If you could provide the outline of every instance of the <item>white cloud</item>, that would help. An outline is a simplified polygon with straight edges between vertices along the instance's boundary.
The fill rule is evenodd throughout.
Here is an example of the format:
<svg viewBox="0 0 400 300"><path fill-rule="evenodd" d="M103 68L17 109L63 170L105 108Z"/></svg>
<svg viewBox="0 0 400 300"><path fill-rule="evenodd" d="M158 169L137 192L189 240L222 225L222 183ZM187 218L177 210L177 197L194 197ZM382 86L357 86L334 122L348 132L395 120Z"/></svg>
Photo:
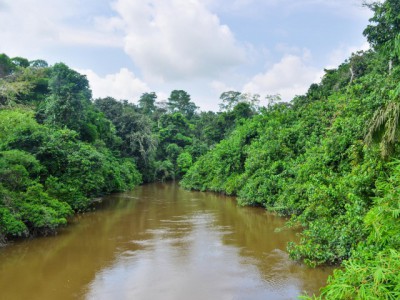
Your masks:
<svg viewBox="0 0 400 300"><path fill-rule="evenodd" d="M245 61L245 51L237 44L231 31L226 25L222 25L218 17L207 10L200 0L160 0L140 1L118 0L112 5L118 13L125 26L125 51L141 69L146 78L164 80L175 80L202 77L218 74L233 66L237 66Z"/></svg>
<svg viewBox="0 0 400 300"><path fill-rule="evenodd" d="M42 49L50 49L62 45L70 45L77 46L81 45L92 46L122 47L122 41L117 34L111 34L103 27L96 23L96 18L92 16L94 10L97 5L94 0L88 0L83 7L81 0L42 0L38 1L26 0L1 0L0 5L0 40L3 41L0 45L0 52L3 52L31 57L35 52L39 52Z"/></svg>
<svg viewBox="0 0 400 300"><path fill-rule="evenodd" d="M265 72L256 75L244 86L243 91L250 93L257 93L262 96L280 94L283 101L290 101L296 95L300 95L305 93L313 82L319 82L323 73L318 69L308 65L307 64L309 53L305 52L304 56L300 56L291 54L286 55L277 63Z"/></svg>
<svg viewBox="0 0 400 300"><path fill-rule="evenodd" d="M143 93L151 91L150 90L147 85L133 74L132 72L125 68L123 68L117 73L113 74L109 74L103 77L100 76L91 70L78 70L79 73L86 75L89 81L93 94L93 98L98 98L110 96L119 99L124 100L128 100L131 102L136 102Z"/></svg>
<svg viewBox="0 0 400 300"><path fill-rule="evenodd" d="M61 2L53 3L49 5L51 1L39 1L35 2L27 0L16 1L8 0L4 0L0 8L0 40L4 41L0 44L0 51L6 51L6 52L18 50L24 46L31 50L36 47L45 44L52 40L57 39L57 35L58 25L56 25L57 17L61 17L58 9L64 13L68 10L63 6ZM37 21L40 17L40 22Z"/></svg>

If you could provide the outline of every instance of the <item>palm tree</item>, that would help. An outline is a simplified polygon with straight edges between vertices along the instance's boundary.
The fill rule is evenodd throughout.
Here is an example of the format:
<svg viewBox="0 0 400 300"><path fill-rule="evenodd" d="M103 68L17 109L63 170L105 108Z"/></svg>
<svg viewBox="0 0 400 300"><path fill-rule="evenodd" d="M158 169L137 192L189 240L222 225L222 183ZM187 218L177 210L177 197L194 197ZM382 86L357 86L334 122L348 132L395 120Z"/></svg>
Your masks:
<svg viewBox="0 0 400 300"><path fill-rule="evenodd" d="M399 101L392 100L383 107L379 109L375 112L373 117L370 122L368 132L365 138L366 143L369 145L375 140L380 140L380 149L382 157L386 159L394 151L395 145L398 139L399 135L399 129L400 105Z"/></svg>

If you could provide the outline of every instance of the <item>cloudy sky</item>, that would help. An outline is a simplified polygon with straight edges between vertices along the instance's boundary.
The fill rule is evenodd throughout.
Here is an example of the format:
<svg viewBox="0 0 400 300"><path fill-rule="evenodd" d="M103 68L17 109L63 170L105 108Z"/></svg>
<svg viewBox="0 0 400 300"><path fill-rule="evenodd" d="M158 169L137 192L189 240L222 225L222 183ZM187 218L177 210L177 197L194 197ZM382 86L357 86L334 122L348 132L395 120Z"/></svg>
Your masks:
<svg viewBox="0 0 400 300"><path fill-rule="evenodd" d="M222 92L230 90L260 94L262 100L268 95L280 94L283 100L288 101L295 95L304 93L312 82L319 82L325 68L336 67L354 51L369 48L362 33L371 15L370 11L361 5L361 0L110 0L0 0L0 53L5 53L10 57L21 56L31 59L44 59L50 63L63 62L87 76L90 82L94 97L110 96L135 102L142 93L155 91L161 100L165 100L173 89L183 89L191 95L194 102L204 110L218 110L219 96Z"/></svg>

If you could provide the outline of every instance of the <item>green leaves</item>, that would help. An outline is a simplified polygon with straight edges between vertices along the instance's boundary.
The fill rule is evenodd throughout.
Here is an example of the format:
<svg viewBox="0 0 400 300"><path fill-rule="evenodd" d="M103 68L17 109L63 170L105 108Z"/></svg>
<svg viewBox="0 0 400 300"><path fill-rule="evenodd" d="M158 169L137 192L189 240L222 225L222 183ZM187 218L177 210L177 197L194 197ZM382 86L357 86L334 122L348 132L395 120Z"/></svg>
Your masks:
<svg viewBox="0 0 400 300"><path fill-rule="evenodd" d="M398 17L400 14L400 6L397 0L386 0L382 2L377 1L366 5L374 12L374 16L370 19L371 23L366 28L363 32L367 39L374 48L380 50L383 48L388 52L394 52L393 45L394 41L397 37L397 35L400 29L400 22Z"/></svg>
<svg viewBox="0 0 400 300"><path fill-rule="evenodd" d="M394 52L397 56L398 59L400 59L400 34L397 34L394 41Z"/></svg>
<svg viewBox="0 0 400 300"><path fill-rule="evenodd" d="M169 111L173 113L174 112L179 112L189 119L193 116L195 112L198 107L192 102L190 96L186 91L180 90L173 90L171 93L167 103Z"/></svg>
<svg viewBox="0 0 400 300"><path fill-rule="evenodd" d="M8 190L4 188L0 182L0 243L4 242L4 240L7 235L18 236L24 235L28 233L28 229L24 223L21 219L21 216L19 212L15 211L14 206L13 199L11 194Z"/></svg>
<svg viewBox="0 0 400 300"><path fill-rule="evenodd" d="M181 183L186 188L214 191L237 195L239 204L246 205L260 205L278 213L292 217L291 223L301 225L303 229L299 243L291 243L288 249L291 257L313 266L324 264L337 264L350 257L352 252L368 235L368 230L365 225L364 218L371 206L377 178L383 173L385 165L376 154L375 149L365 147L363 140L366 124L376 108L385 101L381 96L388 97L388 92L394 84L393 79L388 79L379 71L367 71L381 66L375 66L376 58L372 52L366 52L354 57L352 62L346 62L336 70L327 70L321 85L314 85L307 95L296 99L293 106L276 104L262 111L262 114L244 122L214 148L199 159L188 171ZM353 64L355 77L349 86L349 64ZM395 69L391 76L398 76Z"/></svg>
<svg viewBox="0 0 400 300"><path fill-rule="evenodd" d="M34 231L38 231L42 233L51 232L55 230L58 226L67 224L66 217L72 214L72 208L66 203L61 202L51 197L43 190L43 186L39 184L35 184L30 187L27 190L22 196L22 201L17 201L17 209L20 209L21 218L25 223L32 227Z"/></svg>
<svg viewBox="0 0 400 300"><path fill-rule="evenodd" d="M0 243L8 237L25 235L48 234L54 232L58 227L66 224L67 218L74 211L85 211L91 203L91 198L115 191L130 189L141 182L141 176L138 172L133 161L128 159L117 159L104 145L97 148L79 140L77 132L67 129L57 129L38 124L33 117L33 113L27 110L1 110L0 115Z"/></svg>
<svg viewBox="0 0 400 300"><path fill-rule="evenodd" d="M344 263L344 270L339 269L334 272L334 276L328 280L329 285L322 289L321 299L398 299L400 296L400 274L398 271L400 268L400 254L397 250L391 249L383 251L377 253L373 253L374 248L360 248L355 258Z"/></svg>

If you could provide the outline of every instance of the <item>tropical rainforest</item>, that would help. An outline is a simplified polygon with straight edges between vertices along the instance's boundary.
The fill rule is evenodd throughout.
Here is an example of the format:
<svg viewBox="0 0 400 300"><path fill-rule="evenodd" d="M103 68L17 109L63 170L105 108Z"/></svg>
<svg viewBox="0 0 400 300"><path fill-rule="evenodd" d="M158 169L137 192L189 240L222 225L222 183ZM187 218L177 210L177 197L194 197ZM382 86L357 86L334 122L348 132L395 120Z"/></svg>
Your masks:
<svg viewBox="0 0 400 300"><path fill-rule="evenodd" d="M400 1L394 0L366 4L374 13L364 33L371 46L369 50L354 53L336 69L327 69L320 83L311 85L306 94L297 96L290 102L281 102L278 94L268 96L268 107L259 107L260 96L232 91L222 93L219 112L201 112L185 90L173 90L167 100L158 101L156 93L144 93L135 103L110 97L93 99L88 79L63 63L50 65L45 61L0 55L0 244L15 238L55 233L73 213L87 211L95 199L105 194L131 189L141 183L179 179L183 188L204 191L212 191L236 196L240 205L259 206L283 216L289 216L287 227L300 229L300 240L287 245L290 256L313 267L321 265L340 265L316 299L400 299L400 151L399 147L400 85Z"/></svg>
<svg viewBox="0 0 400 300"><path fill-rule="evenodd" d="M144 93L140 98L137 105L110 97L93 99L88 79L61 62L51 66L44 60L29 60L22 57L11 57L0 53L0 244L5 244L8 239L55 233L59 226L66 224L69 216L76 212L85 212L98 197L109 193L128 190L141 183L179 179L192 165L194 161L232 131L237 124L257 113L251 103L253 96L232 92L223 93L225 98L233 96L246 101L222 113L198 112L188 93L182 90L173 90L167 101L158 101L155 93Z"/></svg>

